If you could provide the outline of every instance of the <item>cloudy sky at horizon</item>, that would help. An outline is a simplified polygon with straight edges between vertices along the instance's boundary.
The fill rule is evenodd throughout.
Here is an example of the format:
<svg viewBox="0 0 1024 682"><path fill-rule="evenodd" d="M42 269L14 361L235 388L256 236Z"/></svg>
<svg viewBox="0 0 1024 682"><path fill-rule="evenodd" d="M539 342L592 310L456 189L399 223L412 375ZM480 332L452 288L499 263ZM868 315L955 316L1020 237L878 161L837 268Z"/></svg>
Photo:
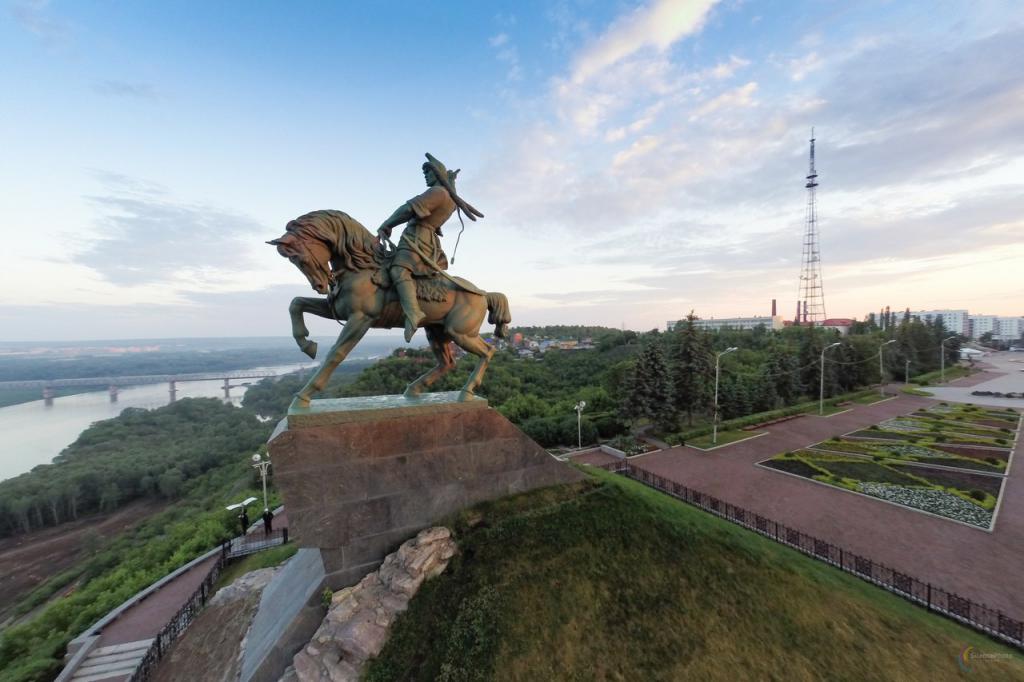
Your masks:
<svg viewBox="0 0 1024 682"><path fill-rule="evenodd" d="M878 308L965 308L978 313L1024 316L1024 7L1018 2L764 2L733 0L567 0L506 3L389 3L387 7L178 2L164 4L0 0L0 49L4 120L0 128L0 341L193 336L288 335L287 301L311 292L301 275L265 243L296 215L320 208L344 209L372 230L402 202L423 189L419 168L426 150L462 171L459 191L487 217L466 227L452 272L509 296L515 324L589 323L649 330L693 310L702 317L767 314L772 297L788 317L796 299L805 204L807 137L816 127L824 291L829 316L860 317ZM459 230L454 217L444 232L449 257ZM332 333L333 321L311 324L314 333Z"/></svg>

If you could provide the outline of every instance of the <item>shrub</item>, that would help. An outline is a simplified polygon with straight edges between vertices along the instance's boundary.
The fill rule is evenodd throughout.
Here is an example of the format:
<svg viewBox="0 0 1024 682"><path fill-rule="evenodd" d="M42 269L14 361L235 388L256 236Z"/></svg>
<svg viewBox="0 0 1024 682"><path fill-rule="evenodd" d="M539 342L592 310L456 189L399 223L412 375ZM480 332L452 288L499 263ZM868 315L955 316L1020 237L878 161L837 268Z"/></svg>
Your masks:
<svg viewBox="0 0 1024 682"><path fill-rule="evenodd" d="M998 444L1004 445L1007 444L1007 440L1003 438L996 438L995 441Z"/></svg>
<svg viewBox="0 0 1024 682"><path fill-rule="evenodd" d="M988 457L984 459L986 462L995 466L997 466L1000 464L1000 460L996 458L992 457Z"/></svg>
<svg viewBox="0 0 1024 682"><path fill-rule="evenodd" d="M329 609L332 603L334 592L329 588L324 588L320 595L321 603L324 607Z"/></svg>
<svg viewBox="0 0 1024 682"><path fill-rule="evenodd" d="M876 462L881 462L885 460L885 457L880 455L873 455L872 460Z"/></svg>
<svg viewBox="0 0 1024 682"><path fill-rule="evenodd" d="M873 425L869 427L869 430L877 431L881 430L879 426L877 425Z"/></svg>
<svg viewBox="0 0 1024 682"><path fill-rule="evenodd" d="M984 501L986 498L986 493L980 490L976 489L972 489L969 493L970 497L978 501Z"/></svg>

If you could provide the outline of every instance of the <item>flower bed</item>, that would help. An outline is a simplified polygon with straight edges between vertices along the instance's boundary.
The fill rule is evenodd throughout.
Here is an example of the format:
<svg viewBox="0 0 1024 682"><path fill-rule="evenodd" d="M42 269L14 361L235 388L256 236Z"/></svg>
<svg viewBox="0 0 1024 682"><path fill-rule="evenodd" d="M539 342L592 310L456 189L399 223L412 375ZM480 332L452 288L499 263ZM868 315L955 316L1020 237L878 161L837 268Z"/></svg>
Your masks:
<svg viewBox="0 0 1024 682"><path fill-rule="evenodd" d="M956 495L944 490L888 485L871 482L860 482L857 487L860 492L906 506L919 509L986 529L991 526L993 516L991 512Z"/></svg>
<svg viewBox="0 0 1024 682"><path fill-rule="evenodd" d="M912 460L920 463L954 467L964 469L996 473L1002 473L1003 469L1005 465L1001 464L993 465L986 462L967 458L924 457L916 457Z"/></svg>
<svg viewBox="0 0 1024 682"><path fill-rule="evenodd" d="M810 449L804 449L760 462L762 466L797 475L840 488L864 493L982 527L989 527L1003 480L1001 476L910 464L910 461L937 460L945 465L958 462L957 458L927 458L918 453L910 460L885 459L880 461L842 454L832 454ZM981 462L967 459L967 464L986 468L991 472L993 468Z"/></svg>
<svg viewBox="0 0 1024 682"><path fill-rule="evenodd" d="M809 478L822 473L799 458L794 458L792 459L778 459L766 460L763 464L771 468Z"/></svg>
<svg viewBox="0 0 1024 682"><path fill-rule="evenodd" d="M850 437L881 440L915 441L919 439L927 436L927 434L921 433L901 433L890 431L865 429L848 434Z"/></svg>
<svg viewBox="0 0 1024 682"><path fill-rule="evenodd" d="M921 421L927 425L928 430L932 431L939 430L946 433L953 432L966 435L979 436L986 438L996 438L1005 437L1008 435L1012 438L1012 429L1004 431L996 427L987 427L971 422L942 419L922 416Z"/></svg>
<svg viewBox="0 0 1024 682"><path fill-rule="evenodd" d="M912 474L901 472L887 466L872 461L843 459L829 460L815 458L812 462L816 466L826 470L833 476L840 479L847 478L860 481L887 482L913 485L923 483L918 479L914 478Z"/></svg>
<svg viewBox="0 0 1024 682"><path fill-rule="evenodd" d="M927 481L936 486L955 489L963 492L980 491L990 495L994 498L998 496L1004 479L1002 476L989 475L965 471L950 470L919 466L906 463L890 463L894 468Z"/></svg>
<svg viewBox="0 0 1024 682"><path fill-rule="evenodd" d="M987 461L993 459L1005 463L1009 454L1009 450L996 449L980 447L936 443L929 446L933 449L959 456Z"/></svg>
<svg viewBox="0 0 1024 682"><path fill-rule="evenodd" d="M900 433L912 433L922 431L927 429L928 425L925 420L902 417L903 418L893 418L880 422L878 425L882 430Z"/></svg>

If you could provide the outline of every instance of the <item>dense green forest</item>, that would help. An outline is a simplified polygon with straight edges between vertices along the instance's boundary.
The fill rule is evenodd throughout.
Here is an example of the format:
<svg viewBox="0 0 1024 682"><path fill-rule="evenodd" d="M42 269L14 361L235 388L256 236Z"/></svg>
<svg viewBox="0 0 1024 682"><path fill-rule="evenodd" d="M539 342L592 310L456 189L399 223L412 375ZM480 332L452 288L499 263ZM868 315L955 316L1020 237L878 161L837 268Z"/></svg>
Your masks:
<svg viewBox="0 0 1024 682"><path fill-rule="evenodd" d="M847 337L821 327L790 327L777 332L764 329L703 331L694 324L697 318L690 316L673 331L638 333L598 327L525 327L511 330L530 338L593 338L593 350L550 351L533 358L522 358L510 351L497 353L478 393L541 444L550 447L577 442L576 402L587 401L582 428L584 443L615 436L640 423L652 422L659 433L669 434L709 421L713 408L715 356L732 347L738 349L721 357L719 397L721 419L729 419L780 408L818 397L821 351L833 342L840 345L829 350L825 366L825 394L828 398L879 382L879 346L891 340L882 353L887 380L902 380L906 371L913 377L938 368L940 341L949 336L939 323L932 325L908 318L883 330L869 318ZM436 363L429 351L400 351L361 372L353 381L330 387L323 397L337 397L401 393L405 386ZM289 378L256 386L246 394L245 404L269 417L282 417L301 379ZM463 384L476 359L463 357L455 370L439 383L436 390L456 390ZM959 346L956 340L945 343L947 366L955 364Z"/></svg>
<svg viewBox="0 0 1024 682"><path fill-rule="evenodd" d="M50 464L37 466L30 472L0 482L0 537L57 524L96 512L109 512L130 501L144 497L175 499L181 495L186 481L225 463L253 454L265 441L270 429L250 411L238 409L217 399L182 399L156 411L127 407L118 418L98 422L87 429Z"/></svg>

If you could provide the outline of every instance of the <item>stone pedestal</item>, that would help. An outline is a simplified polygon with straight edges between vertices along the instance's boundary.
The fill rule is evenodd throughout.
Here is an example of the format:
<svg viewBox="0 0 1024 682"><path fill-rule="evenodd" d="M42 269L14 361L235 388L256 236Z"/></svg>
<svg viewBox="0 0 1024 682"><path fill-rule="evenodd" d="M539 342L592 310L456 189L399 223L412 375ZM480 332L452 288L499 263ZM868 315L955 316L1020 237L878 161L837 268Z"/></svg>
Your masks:
<svg viewBox="0 0 1024 682"><path fill-rule="evenodd" d="M457 393L439 393L412 399L396 396L313 401L309 408L292 408L274 432L269 443L275 482L284 497L291 534L301 547L319 547L327 574L326 583L334 590L353 584L378 566L386 555L419 531L472 504L536 488L580 480L583 474L554 458L479 397L468 402L457 402Z"/></svg>

